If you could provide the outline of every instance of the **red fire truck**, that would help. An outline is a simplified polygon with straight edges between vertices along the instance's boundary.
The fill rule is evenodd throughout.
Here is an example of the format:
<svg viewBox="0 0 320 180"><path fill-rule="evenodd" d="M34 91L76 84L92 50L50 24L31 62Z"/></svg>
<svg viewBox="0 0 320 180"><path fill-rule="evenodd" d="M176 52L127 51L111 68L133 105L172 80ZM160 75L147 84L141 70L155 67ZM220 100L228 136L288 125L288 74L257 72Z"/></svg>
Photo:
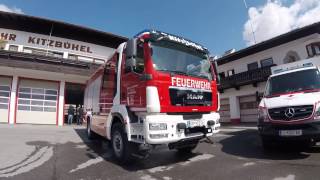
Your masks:
<svg viewBox="0 0 320 180"><path fill-rule="evenodd" d="M209 61L209 52L205 47L184 38L170 34L153 30L148 30L140 33L125 43L121 44L113 55L108 61L95 72L87 83L84 104L86 112L87 132L89 138L93 138L97 135L103 136L110 141L115 157L120 161L125 161L133 155L146 155L148 151L157 145L167 144L170 149L176 149L180 152L190 152L195 148L200 140L211 136L219 131L220 125L219 121L220 117L217 112L219 108L219 95L217 91L217 65Z"/></svg>

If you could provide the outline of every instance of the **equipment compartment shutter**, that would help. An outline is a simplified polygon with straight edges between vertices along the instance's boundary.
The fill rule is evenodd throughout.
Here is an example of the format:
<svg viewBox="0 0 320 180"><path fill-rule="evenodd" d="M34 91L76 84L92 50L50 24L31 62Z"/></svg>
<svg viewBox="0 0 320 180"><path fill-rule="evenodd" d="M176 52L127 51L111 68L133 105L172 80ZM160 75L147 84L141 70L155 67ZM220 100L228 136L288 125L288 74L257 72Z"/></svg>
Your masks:
<svg viewBox="0 0 320 180"><path fill-rule="evenodd" d="M11 84L12 78L6 77L0 77L0 123L8 123L9 110L10 100L11 88Z"/></svg>
<svg viewBox="0 0 320 180"><path fill-rule="evenodd" d="M241 122L257 122L258 116L258 106L259 102L257 102L256 97L256 95L251 95L247 96L239 97L240 109Z"/></svg>
<svg viewBox="0 0 320 180"><path fill-rule="evenodd" d="M221 99L220 102L220 110L219 112L221 120L219 121L224 122L230 122L230 109L229 98L224 98L226 99Z"/></svg>
<svg viewBox="0 0 320 180"><path fill-rule="evenodd" d="M58 87L59 87L58 83L52 82L32 80L26 80L22 79L19 84L18 94L17 109L16 122L19 123L43 124L56 124L58 106L57 108L58 94Z"/></svg>

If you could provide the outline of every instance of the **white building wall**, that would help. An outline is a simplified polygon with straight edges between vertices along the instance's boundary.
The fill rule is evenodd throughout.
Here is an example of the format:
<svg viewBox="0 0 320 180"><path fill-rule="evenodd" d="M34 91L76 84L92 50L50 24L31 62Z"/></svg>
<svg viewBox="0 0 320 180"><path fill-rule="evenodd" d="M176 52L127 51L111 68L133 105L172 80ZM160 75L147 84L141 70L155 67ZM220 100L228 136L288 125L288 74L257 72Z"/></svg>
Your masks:
<svg viewBox="0 0 320 180"><path fill-rule="evenodd" d="M60 81L59 90L59 98L58 102L59 100L58 109L58 126L62 126L64 123L64 111L65 95L65 80L61 80L63 81Z"/></svg>
<svg viewBox="0 0 320 180"><path fill-rule="evenodd" d="M25 52L26 48L30 48L49 52L49 51L62 53L62 58L71 58L70 55L77 57L79 61L94 62L100 65L105 60L106 60L114 53L115 49L108 47L80 41L52 36L48 34L46 35L27 32L8 29L0 28L0 34L7 34L7 38L3 39L8 43L5 46L5 50L9 50L12 45L19 47L13 51ZM61 126L64 122L64 108L66 83L86 84L86 82L89 78L89 76L81 75L68 74L53 72L36 70L19 68L15 68L3 66L0 66L0 75L13 77L10 98L9 124L15 124L17 117L16 109L17 105L16 106L17 89L19 85L19 79L23 78L38 79L52 81L58 81L59 85L59 91L58 113L53 115L54 117L58 116L57 120L57 125ZM63 43L70 43L71 48L65 48ZM76 48L72 48L72 44L78 47ZM58 47L56 44L57 42L61 44ZM45 41L45 43L41 43Z"/></svg>
<svg viewBox="0 0 320 180"><path fill-rule="evenodd" d="M14 124L15 122L16 103L17 90L18 84L18 76L16 75L14 75L12 81L11 92L10 103L9 120L9 124Z"/></svg>
<svg viewBox="0 0 320 180"><path fill-rule="evenodd" d="M226 64L220 65L218 69L218 72L225 72L225 73L229 70L234 69L236 74L239 73L244 72L248 70L247 65L248 64L254 62L258 62L260 68L261 66L260 61L264 59L271 58L273 58L273 62L278 65L283 64L283 61L289 51L296 51L301 59L306 59L308 56L306 49L306 45L307 45L313 42L317 42L320 41L320 35L318 34L314 34L303 38L278 46L274 47L270 49L253 54L249 56L245 57L239 59Z"/></svg>
<svg viewBox="0 0 320 180"><path fill-rule="evenodd" d="M16 68L6 67L0 66L0 69L1 75L11 76L13 77L12 81L12 85L10 101L9 124L15 124L15 121L17 117L16 112L16 99L17 95L18 79L21 78L25 78L38 79L56 81L58 80L60 84L59 94L58 115L58 124L59 126L63 125L64 102L65 82L70 82L74 83L85 84L86 82L89 78L88 76L84 76L67 74L59 73L44 71L26 69ZM56 117L56 114L52 114L52 116Z"/></svg>
<svg viewBox="0 0 320 180"><path fill-rule="evenodd" d="M60 52L67 52L71 54L79 55L87 57L103 59L107 59L115 50L115 49L103 46L85 42L57 37L48 35L39 34L9 29L0 28L0 33L8 34L7 39L5 39L8 43L5 49L8 50L9 48L8 44L15 45L19 45L18 51L23 51L23 47L28 47L37 48L45 50ZM63 42L62 46L56 47L55 44L57 42ZM71 45L69 48L65 48L63 43L68 43ZM10 34L14 34L16 38L9 38ZM72 44L79 46L76 48L72 48ZM42 39L46 40L44 44ZM51 44L48 40L52 40ZM89 48L89 52L87 52L87 48ZM81 46L84 48L81 50Z"/></svg>
<svg viewBox="0 0 320 180"><path fill-rule="evenodd" d="M230 117L231 121L240 121L240 110L239 101L239 97L235 96L229 96L230 110Z"/></svg>

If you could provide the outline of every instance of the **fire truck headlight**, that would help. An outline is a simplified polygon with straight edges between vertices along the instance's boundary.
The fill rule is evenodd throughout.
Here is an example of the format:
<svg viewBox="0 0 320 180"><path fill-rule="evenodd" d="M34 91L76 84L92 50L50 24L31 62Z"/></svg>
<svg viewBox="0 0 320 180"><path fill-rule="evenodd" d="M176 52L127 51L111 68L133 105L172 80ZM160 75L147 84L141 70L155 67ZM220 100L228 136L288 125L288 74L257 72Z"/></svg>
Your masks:
<svg viewBox="0 0 320 180"><path fill-rule="evenodd" d="M163 130L167 130L167 124L165 123L150 123L149 126L149 130L154 131Z"/></svg>

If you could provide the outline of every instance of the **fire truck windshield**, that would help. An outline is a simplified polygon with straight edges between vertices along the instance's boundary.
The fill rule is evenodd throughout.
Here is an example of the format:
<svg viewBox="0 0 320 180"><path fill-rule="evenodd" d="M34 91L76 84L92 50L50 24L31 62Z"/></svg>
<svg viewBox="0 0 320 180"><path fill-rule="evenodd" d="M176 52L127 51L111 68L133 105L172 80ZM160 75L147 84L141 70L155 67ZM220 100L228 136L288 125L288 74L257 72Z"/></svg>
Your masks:
<svg viewBox="0 0 320 180"><path fill-rule="evenodd" d="M189 47L185 47L185 46L170 42L164 41L151 42L151 50L153 65L154 69L160 71L165 71L189 76L193 76L207 79L212 80L211 68L208 58L207 54L197 51Z"/></svg>
<svg viewBox="0 0 320 180"><path fill-rule="evenodd" d="M268 80L268 82L265 94L266 96L270 96L288 93L312 90L319 90L320 88L320 72L316 69L311 69L307 70L304 70L286 74L281 75L272 77Z"/></svg>

